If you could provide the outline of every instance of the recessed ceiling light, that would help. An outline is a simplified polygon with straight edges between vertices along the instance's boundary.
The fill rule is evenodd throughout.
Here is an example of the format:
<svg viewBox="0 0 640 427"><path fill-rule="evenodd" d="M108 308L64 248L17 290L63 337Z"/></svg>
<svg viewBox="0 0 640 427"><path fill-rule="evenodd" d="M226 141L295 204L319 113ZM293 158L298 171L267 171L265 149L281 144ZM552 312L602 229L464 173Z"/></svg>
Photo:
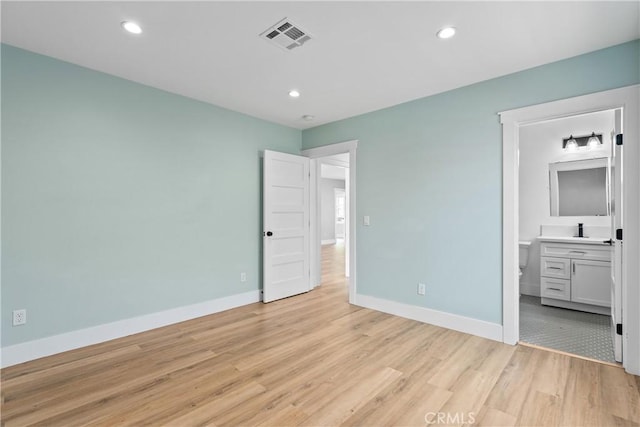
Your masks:
<svg viewBox="0 0 640 427"><path fill-rule="evenodd" d="M300 95L300 93L296 90L293 90L289 91L289 96L295 98L299 97Z"/></svg>
<svg viewBox="0 0 640 427"><path fill-rule="evenodd" d="M437 37L442 39L446 39L450 38L454 36L457 30L453 27L445 27L438 31L436 35L437 35Z"/></svg>
<svg viewBox="0 0 640 427"><path fill-rule="evenodd" d="M122 23L121 21L121 26L127 31L130 33L135 34L141 34L142 32L142 28L136 23L132 21L123 21Z"/></svg>
<svg viewBox="0 0 640 427"><path fill-rule="evenodd" d="M315 116L311 115L303 115L302 118L306 121L313 121L315 118Z"/></svg>

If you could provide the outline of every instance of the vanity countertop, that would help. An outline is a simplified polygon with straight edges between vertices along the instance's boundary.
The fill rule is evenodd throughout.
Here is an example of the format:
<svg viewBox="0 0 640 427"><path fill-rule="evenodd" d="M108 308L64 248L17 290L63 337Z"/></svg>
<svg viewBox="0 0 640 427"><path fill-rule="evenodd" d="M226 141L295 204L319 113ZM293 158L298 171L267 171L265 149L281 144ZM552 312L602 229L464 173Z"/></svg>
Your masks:
<svg viewBox="0 0 640 427"><path fill-rule="evenodd" d="M542 236L538 236L537 239L544 242L570 243L583 244L601 245L605 245L604 241L609 239L608 238L598 237L587 237L579 238L581 237L559 236L548 236L544 235Z"/></svg>

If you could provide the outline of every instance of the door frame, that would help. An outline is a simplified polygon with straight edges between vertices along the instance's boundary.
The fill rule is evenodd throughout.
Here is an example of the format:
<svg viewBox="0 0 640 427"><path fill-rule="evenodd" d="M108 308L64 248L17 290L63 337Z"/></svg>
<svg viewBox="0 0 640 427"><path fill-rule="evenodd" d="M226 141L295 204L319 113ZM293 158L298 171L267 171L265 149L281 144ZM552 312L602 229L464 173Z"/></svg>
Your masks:
<svg viewBox="0 0 640 427"><path fill-rule="evenodd" d="M519 229L519 168L518 163L520 126L537 122L595 112L622 108L625 144L625 156L623 160L623 178L625 185L623 189L623 218L624 236L622 295L623 299L622 311L623 333L623 365L626 371L640 376L640 269L637 261L640 257L640 224L637 220L640 216L640 150L638 142L640 130L639 110L640 84L625 87L502 112L499 113L503 136L503 284L503 342L514 345L519 341L518 239Z"/></svg>
<svg viewBox="0 0 640 427"><path fill-rule="evenodd" d="M347 208L348 212L346 224L348 239L345 239L346 251L348 255L345 266L349 281L348 291L350 304L354 304L357 287L356 252L356 158L358 139L326 145L301 151L302 155L311 158L311 178L310 185L311 191L310 204L310 225L311 229L310 236L310 250L311 260L310 264L311 270L312 286L319 284L319 280L313 280L319 277L321 265L320 258L321 244L319 230L319 200L320 192L318 191L320 167L316 160L320 158L338 154L349 153L349 173L345 180L345 190L348 200Z"/></svg>

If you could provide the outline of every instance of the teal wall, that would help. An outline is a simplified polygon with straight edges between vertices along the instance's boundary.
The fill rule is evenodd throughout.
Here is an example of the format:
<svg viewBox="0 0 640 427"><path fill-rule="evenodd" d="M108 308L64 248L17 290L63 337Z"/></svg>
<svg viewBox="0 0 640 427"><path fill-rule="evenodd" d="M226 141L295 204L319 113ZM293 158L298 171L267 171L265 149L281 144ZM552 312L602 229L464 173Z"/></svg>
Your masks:
<svg viewBox="0 0 640 427"><path fill-rule="evenodd" d="M2 44L2 347L86 327L259 289L261 262L261 151L265 149L299 153L302 132L18 49ZM11 310L26 307L29 323L19 327L11 327ZM238 282L241 271L247 272L247 283Z"/></svg>
<svg viewBox="0 0 640 427"><path fill-rule="evenodd" d="M303 131L302 144L305 149L353 139L359 140L357 159L357 271L358 293L434 309L496 323L502 323L502 181L502 138L498 112L511 109L640 83L640 40L628 43L483 82L385 109ZM418 281L427 284L427 297L418 296L416 290ZM371 216L371 226L363 227L362 215Z"/></svg>
<svg viewBox="0 0 640 427"><path fill-rule="evenodd" d="M2 44L2 260L2 347L96 325L258 289L260 284L261 150L268 149L296 153L304 149L358 138L357 201L358 216L371 215L371 227L363 227L358 220L358 289L360 293L498 323L501 319L501 133L497 111L640 83L639 40L301 132ZM11 328L11 310L27 308L28 325ZM427 297L416 296L416 283L427 282ZM248 272L248 282L239 283L239 272Z"/></svg>

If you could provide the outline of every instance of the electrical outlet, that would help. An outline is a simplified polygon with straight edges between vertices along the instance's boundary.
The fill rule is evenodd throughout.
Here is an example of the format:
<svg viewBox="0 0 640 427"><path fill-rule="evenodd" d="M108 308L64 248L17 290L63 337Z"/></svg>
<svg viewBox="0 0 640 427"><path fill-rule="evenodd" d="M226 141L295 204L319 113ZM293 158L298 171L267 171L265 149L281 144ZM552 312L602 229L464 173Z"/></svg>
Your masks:
<svg viewBox="0 0 640 427"><path fill-rule="evenodd" d="M26 316L26 309L20 309L18 310L14 310L13 313L13 326L16 326L26 324L27 319Z"/></svg>
<svg viewBox="0 0 640 427"><path fill-rule="evenodd" d="M247 278L247 276L245 272L241 272L240 275L240 281L242 282L246 282Z"/></svg>
<svg viewBox="0 0 640 427"><path fill-rule="evenodd" d="M426 293L426 285L423 283L418 283L417 292L420 295L425 295Z"/></svg>

